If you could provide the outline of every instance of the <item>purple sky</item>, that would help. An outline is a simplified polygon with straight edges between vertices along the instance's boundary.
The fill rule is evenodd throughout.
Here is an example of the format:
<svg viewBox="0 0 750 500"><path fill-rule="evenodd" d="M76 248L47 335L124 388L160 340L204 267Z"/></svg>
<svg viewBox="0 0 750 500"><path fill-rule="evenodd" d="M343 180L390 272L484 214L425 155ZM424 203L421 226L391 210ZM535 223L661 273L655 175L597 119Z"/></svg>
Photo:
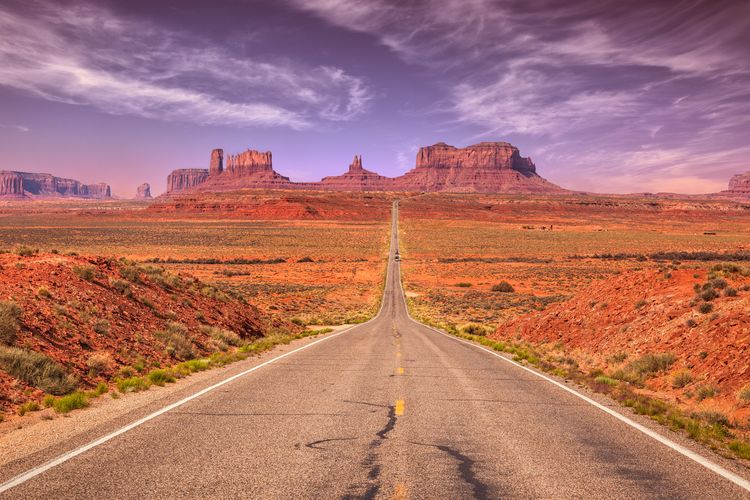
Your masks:
<svg viewBox="0 0 750 500"><path fill-rule="evenodd" d="M211 148L222 147L229 153L249 148L273 151L275 170L296 180L313 180L343 172L355 153L364 154L364 167L393 176L412 168L418 146L444 141L461 147L484 140L508 140L534 159L542 176L567 188L608 192L668 191L690 193L722 190L732 174L750 169L750 1L491 0L304 0L191 2L187 0L65 1L3 0L0 6L0 169L43 171L88 182L109 181L116 195L130 197L139 183L150 182L155 193L164 191L166 175L174 168L207 167Z"/></svg>

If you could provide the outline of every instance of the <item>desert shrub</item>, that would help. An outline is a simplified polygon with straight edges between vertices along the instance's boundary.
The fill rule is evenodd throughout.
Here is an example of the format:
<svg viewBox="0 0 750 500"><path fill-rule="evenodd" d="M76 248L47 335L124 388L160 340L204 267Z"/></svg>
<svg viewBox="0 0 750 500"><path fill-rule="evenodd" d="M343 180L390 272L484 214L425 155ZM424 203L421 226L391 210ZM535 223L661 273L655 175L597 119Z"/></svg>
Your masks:
<svg viewBox="0 0 750 500"><path fill-rule="evenodd" d="M307 256L302 258L301 258L296 262L301 263L311 263L315 261L311 258L312 257Z"/></svg>
<svg viewBox="0 0 750 500"><path fill-rule="evenodd" d="M99 320L94 324L93 328L94 332L101 335L105 335L109 334L110 324L107 320Z"/></svg>
<svg viewBox="0 0 750 500"><path fill-rule="evenodd" d="M734 440L728 445L729 449L735 453L740 459L750 460L750 444L748 444L738 440Z"/></svg>
<svg viewBox="0 0 750 500"><path fill-rule="evenodd" d="M28 412L34 411L38 411L40 408L39 404L35 401L31 401L21 405L18 410L18 414L21 416L25 415Z"/></svg>
<svg viewBox="0 0 750 500"><path fill-rule="evenodd" d="M156 331L154 335L157 339L161 340L165 345L167 353L171 356L178 359L187 360L193 359L195 356L191 340L187 337L188 332L185 326L179 323L171 322L165 330Z"/></svg>
<svg viewBox="0 0 750 500"><path fill-rule="evenodd" d="M212 339L230 346L238 347L244 344L240 336L234 332L221 328L204 325L200 327L200 331L205 334L209 335Z"/></svg>
<svg viewBox="0 0 750 500"><path fill-rule="evenodd" d="M36 255L38 253L38 249L33 249L29 247L24 245L21 245L14 248L14 253L20 256L25 257Z"/></svg>
<svg viewBox="0 0 750 500"><path fill-rule="evenodd" d="M119 271L121 276L126 280L132 283L136 284L140 283L140 275L141 275L140 271L136 266L132 265L126 265L121 267Z"/></svg>
<svg viewBox="0 0 750 500"><path fill-rule="evenodd" d="M708 302L703 302L699 307L699 311L703 314L707 314L713 311L713 304L712 304Z"/></svg>
<svg viewBox="0 0 750 500"><path fill-rule="evenodd" d="M93 281L96 276L96 268L92 266L86 265L80 266L74 266L72 269L74 273L80 278L87 281Z"/></svg>
<svg viewBox="0 0 750 500"><path fill-rule="evenodd" d="M99 376L107 373L111 371L114 365L114 362L110 354L105 352L99 352L91 354L86 362L86 364L93 376Z"/></svg>
<svg viewBox="0 0 750 500"><path fill-rule="evenodd" d="M80 391L75 392L55 399L52 406L57 413L67 413L73 410L87 407L89 403L87 394Z"/></svg>
<svg viewBox="0 0 750 500"><path fill-rule="evenodd" d="M729 426L729 420L727 416L723 413L714 411L704 411L693 414L694 417L709 423L709 424L714 425Z"/></svg>
<svg viewBox="0 0 750 500"><path fill-rule="evenodd" d="M613 355L610 359L610 361L617 364L623 362L628 358L628 354L623 352Z"/></svg>
<svg viewBox="0 0 750 500"><path fill-rule="evenodd" d="M648 353L633 361L628 366L627 368L640 375L650 375L668 369L674 362L676 358L673 354L669 353L656 353L658 354Z"/></svg>
<svg viewBox="0 0 750 500"><path fill-rule="evenodd" d="M55 395L65 394L74 389L77 383L76 379L71 375L59 364L41 353L13 347L0 347L0 367L9 374L33 386Z"/></svg>
<svg viewBox="0 0 750 500"><path fill-rule="evenodd" d="M134 392L138 392L146 390L149 388L150 384L147 379L142 377L134 376L129 378L119 379L115 379L115 384L119 392L123 393Z"/></svg>
<svg viewBox="0 0 750 500"><path fill-rule="evenodd" d="M175 377L170 371L163 369L158 369L151 371L148 375L148 381L152 384L159 386L163 386L167 383L172 383L176 381Z"/></svg>
<svg viewBox="0 0 750 500"><path fill-rule="evenodd" d="M707 288L701 292L700 297L703 300L707 302L711 301L718 297L718 294L715 289L711 288Z"/></svg>
<svg viewBox="0 0 750 500"><path fill-rule="evenodd" d="M127 297L132 297L132 290L129 282L124 280L118 279L114 279L110 281L110 286L117 291Z"/></svg>
<svg viewBox="0 0 750 500"><path fill-rule="evenodd" d="M737 394L737 399L741 402L745 403L750 402L750 384L747 384L740 389Z"/></svg>
<svg viewBox="0 0 750 500"><path fill-rule="evenodd" d="M505 293L512 293L514 292L514 288L511 284L506 281L502 281L502 282L492 286L491 290L494 292Z"/></svg>
<svg viewBox="0 0 750 500"><path fill-rule="evenodd" d="M696 394L698 401L702 401L702 400L714 397L719 392L717 387L712 384L708 384L702 386L697 389Z"/></svg>
<svg viewBox="0 0 750 500"><path fill-rule="evenodd" d="M672 380L672 386L675 388L683 388L689 384L692 380L692 373L688 370L684 369L677 372L673 375Z"/></svg>
<svg viewBox="0 0 750 500"><path fill-rule="evenodd" d="M724 291L724 295L727 297L736 297L737 295L737 290L734 288L730 286L727 286Z"/></svg>
<svg viewBox="0 0 750 500"><path fill-rule="evenodd" d="M0 343L10 345L14 345L19 329L19 320L23 310L15 302L0 301Z"/></svg>
<svg viewBox="0 0 750 500"><path fill-rule="evenodd" d="M645 300L640 300L635 303L635 307L636 309L640 309L647 305L647 301Z"/></svg>
<svg viewBox="0 0 750 500"><path fill-rule="evenodd" d="M106 382L99 382L93 392L94 396L99 396L109 391L109 388Z"/></svg>
<svg viewBox="0 0 750 500"><path fill-rule="evenodd" d="M469 324L462 326L459 331L464 334L468 335L485 336L493 330L480 324L470 323Z"/></svg>
<svg viewBox="0 0 750 500"><path fill-rule="evenodd" d="M37 289L37 296L41 297L42 298L51 298L52 294L49 289L43 286L42 286Z"/></svg>
<svg viewBox="0 0 750 500"><path fill-rule="evenodd" d="M467 282L459 282L455 284L456 287L465 288L473 287L472 286L472 284Z"/></svg>
<svg viewBox="0 0 750 500"><path fill-rule="evenodd" d="M700 284L699 283L695 283L693 287L694 290L696 294L698 294L700 293L702 289Z"/></svg>
<svg viewBox="0 0 750 500"><path fill-rule="evenodd" d="M306 325L305 321L300 318L295 318L297 317L290 319L291 323L292 323L299 326L306 326Z"/></svg>
<svg viewBox="0 0 750 500"><path fill-rule="evenodd" d="M610 386L614 386L618 385L619 381L617 379L604 375L599 375L594 379L596 383L603 384Z"/></svg>
<svg viewBox="0 0 750 500"><path fill-rule="evenodd" d="M685 323L687 327L691 328L695 328L698 324L693 318L688 318Z"/></svg>
<svg viewBox="0 0 750 500"><path fill-rule="evenodd" d="M714 278L709 282L713 288L718 289L722 289L726 288L728 284L727 283L723 278Z"/></svg>

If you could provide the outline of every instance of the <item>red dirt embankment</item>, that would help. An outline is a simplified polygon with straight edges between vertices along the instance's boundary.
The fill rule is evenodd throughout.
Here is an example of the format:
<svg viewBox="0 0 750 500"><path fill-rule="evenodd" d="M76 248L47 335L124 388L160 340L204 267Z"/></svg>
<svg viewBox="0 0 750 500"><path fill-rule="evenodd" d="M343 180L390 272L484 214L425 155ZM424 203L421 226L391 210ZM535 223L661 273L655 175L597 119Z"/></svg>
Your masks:
<svg viewBox="0 0 750 500"><path fill-rule="evenodd" d="M668 399L690 409L722 412L740 422L750 416L750 402L739 396L739 392L750 383L750 291L745 291L750 279L742 273L715 271L709 278L707 270L694 269L660 270L627 271L615 277L596 281L567 301L551 305L542 311L524 316L501 325L494 334L494 338L519 339L535 344L562 345L584 369L603 369L607 374L625 366L631 361L646 353L672 353L676 359L669 369L646 381L646 390L660 393ZM710 280L720 279L715 290L717 297L707 302L694 287L697 283L701 287ZM691 381L682 387L674 387L675 373L688 370ZM713 387L719 391L709 397L698 397L702 387Z"/></svg>
<svg viewBox="0 0 750 500"><path fill-rule="evenodd" d="M327 192L305 191L256 190L245 190L213 193L209 192L192 192L159 198L146 209L146 215L164 216L171 214L177 214L188 217L203 214L209 214L215 217L218 213L228 218L249 218L263 220L388 220L391 208L391 203L396 195L385 193Z"/></svg>
<svg viewBox="0 0 750 500"><path fill-rule="evenodd" d="M0 300L6 311L15 304L16 327L11 327L8 335L9 314L4 315L5 331L0 346L6 352L13 347L42 354L55 361L78 380L79 388L93 387L98 381L110 379L123 366L167 366L188 357L201 356L226 347L216 329L231 331L242 339L261 337L270 325L254 306L186 275L171 275L154 266L141 266L122 260L43 254L24 256L0 254ZM8 411L29 400L39 400L44 392L0 368L0 413ZM160 333L171 329L171 336Z"/></svg>

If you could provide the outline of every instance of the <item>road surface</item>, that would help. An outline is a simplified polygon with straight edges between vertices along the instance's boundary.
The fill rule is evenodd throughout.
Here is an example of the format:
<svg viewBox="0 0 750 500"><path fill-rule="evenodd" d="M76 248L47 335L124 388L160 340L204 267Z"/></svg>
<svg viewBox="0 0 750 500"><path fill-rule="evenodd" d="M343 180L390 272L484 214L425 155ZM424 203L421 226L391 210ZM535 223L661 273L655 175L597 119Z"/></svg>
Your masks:
<svg viewBox="0 0 750 500"><path fill-rule="evenodd" d="M399 245L393 229L387 279L381 311L374 320L291 353L144 422L73 457L36 471L3 493L8 498L496 498L747 498L745 489L554 384L499 357L418 324L408 317L394 254ZM397 209L394 205L394 229L397 223Z"/></svg>

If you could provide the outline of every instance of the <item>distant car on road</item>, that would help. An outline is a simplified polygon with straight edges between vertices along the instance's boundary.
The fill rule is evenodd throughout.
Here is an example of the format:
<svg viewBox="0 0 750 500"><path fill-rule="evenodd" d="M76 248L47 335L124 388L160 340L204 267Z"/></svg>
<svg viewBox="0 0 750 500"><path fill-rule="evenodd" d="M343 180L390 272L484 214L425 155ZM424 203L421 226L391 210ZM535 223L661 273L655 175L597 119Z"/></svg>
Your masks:
<svg viewBox="0 0 750 500"><path fill-rule="evenodd" d="M400 261L400 256L398 252L396 252L394 257L396 261Z"/></svg>

